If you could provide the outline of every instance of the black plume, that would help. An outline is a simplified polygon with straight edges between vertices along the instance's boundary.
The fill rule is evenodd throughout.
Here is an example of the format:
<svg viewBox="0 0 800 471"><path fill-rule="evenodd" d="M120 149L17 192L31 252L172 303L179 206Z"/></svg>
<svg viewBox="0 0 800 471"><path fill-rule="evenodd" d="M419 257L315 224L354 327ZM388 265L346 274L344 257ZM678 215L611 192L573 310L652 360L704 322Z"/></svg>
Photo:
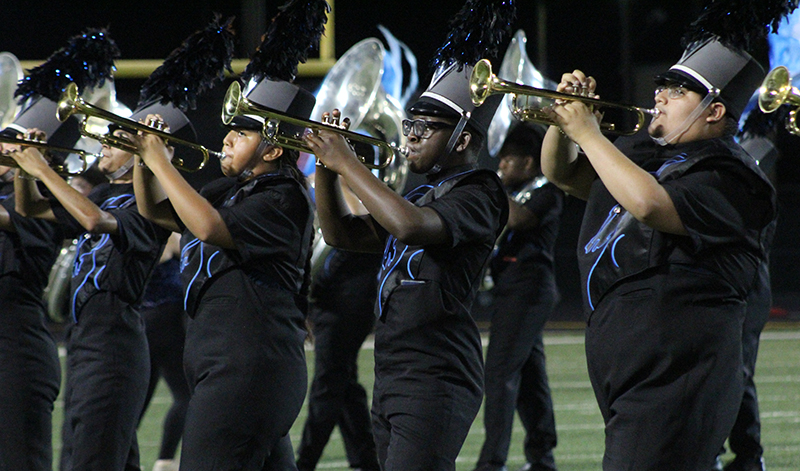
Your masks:
<svg viewBox="0 0 800 471"><path fill-rule="evenodd" d="M317 47L325 25L330 7L325 0L291 0L286 4L279 8L279 12L272 20L263 37L262 42L251 58L242 75L242 81L247 82L253 79L258 81L266 77L291 82L297 76L297 64L307 60L309 52Z"/></svg>
<svg viewBox="0 0 800 471"><path fill-rule="evenodd" d="M782 19L798 7L798 0L710 0L699 16L689 27L682 40L682 45L686 47L695 42L702 41L715 36L725 45L747 51L751 51L757 41L765 38L768 33L777 31L779 25Z"/></svg>
<svg viewBox="0 0 800 471"><path fill-rule="evenodd" d="M442 66L447 67L453 63L459 63L459 70L465 65L472 65L483 58L496 58L500 49L504 45L511 32L511 26L516 17L516 7L515 0L468 0L462 8L450 21L451 30L442 46L437 50L431 63L431 68L435 70Z"/></svg>
<svg viewBox="0 0 800 471"><path fill-rule="evenodd" d="M138 108L159 99L162 104L171 103L183 112L196 108L197 97L205 92L224 79L225 69L232 73L231 64L234 46L234 33L232 28L233 16L221 23L221 16L216 13L214 19L205 29L195 32L184 41L181 46L172 51L162 64L149 77L141 87Z"/></svg>
<svg viewBox="0 0 800 471"><path fill-rule="evenodd" d="M91 28L80 34L75 36L70 39L67 46L56 51L42 64L28 71L28 75L19 82L15 95L21 103L34 96L42 96L54 101L58 100L64 88L71 82L75 82L80 90L96 86L102 86L105 80L111 76L113 68L113 61L120 57L121 53L115 42L109 36L105 29L95 29Z"/></svg>

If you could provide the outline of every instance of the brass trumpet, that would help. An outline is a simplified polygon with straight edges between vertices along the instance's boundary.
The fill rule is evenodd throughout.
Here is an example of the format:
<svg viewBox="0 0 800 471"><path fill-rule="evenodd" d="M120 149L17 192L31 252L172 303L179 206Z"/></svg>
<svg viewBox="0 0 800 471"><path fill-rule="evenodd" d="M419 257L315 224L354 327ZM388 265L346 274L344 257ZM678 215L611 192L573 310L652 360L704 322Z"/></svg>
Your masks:
<svg viewBox="0 0 800 471"><path fill-rule="evenodd" d="M643 125L647 115L655 117L660 113L657 109L648 109L630 105L624 105L592 98L563 93L505 81L493 74L491 64L487 59L482 59L474 66L469 82L471 100L475 106L479 106L491 95L502 93L513 94L512 114L516 119L548 125L558 125L548 117L543 110L552 106L556 100L581 101L594 109L603 111L614 110L636 114L636 124L630 129L620 128L619 123L609 122L601 122L600 127L604 132L623 135L632 135L639 131ZM521 104L519 99L521 96L537 98L533 101L552 100L551 104L544 106L532 106L528 104Z"/></svg>
<svg viewBox="0 0 800 471"><path fill-rule="evenodd" d="M243 96L239 82L233 82L227 90L222 109L222 120L225 125L230 124L234 117L245 115L251 115L263 117L265 121L261 133L266 140L274 145L286 148L313 154L312 150L304 143L302 137L285 136L278 134L280 122L307 128L313 131L324 129L343 135L352 145L363 144L379 149L378 154L387 156L384 160L373 163L369 162L365 152L356 151L359 158L366 167L372 169L383 169L391 163L396 153L407 154L407 150L390 143L374 138L314 121L296 118L265 108L253 103Z"/></svg>
<svg viewBox="0 0 800 471"><path fill-rule="evenodd" d="M185 165L183 159L177 157L173 158L172 163L174 167L187 172L194 172L202 169L208 161L210 154L220 159L224 157L222 153L210 150L201 145L175 137L171 134L120 116L102 109L86 102L79 96L76 83L70 83L63 92L58 102L57 109L57 118L63 122L72 115L77 113L85 115L81 122L81 134L96 140L103 144L123 150L130 153L138 152L137 147L128 141L109 134L105 135L94 134L87 130L87 121L89 117L95 117L106 120L128 129L153 134L161 138L170 145L176 144L192 148L201 152L203 156L203 161L193 168Z"/></svg>
<svg viewBox="0 0 800 471"><path fill-rule="evenodd" d="M798 109L800 106L800 92L796 87L792 86L790 72L785 66L778 66L771 70L765 78L759 90L758 103L762 112L767 113L771 113L775 111L783 104L788 103L795 107L790 111L785 124L787 131L795 135L800 135L800 128L797 123L796 117Z"/></svg>
<svg viewBox="0 0 800 471"><path fill-rule="evenodd" d="M71 154L76 154L80 156L81 168L77 171L70 171L67 165L63 164L51 164L50 167L57 173L63 176L70 176L79 175L86 171L88 167L88 161L91 156L95 160L101 156L84 150L57 146L34 140L12 137L0 136L0 143L19 145L25 147L34 147L43 151L47 151ZM20 168L17 163L9 154L0 154L0 165L15 168Z"/></svg>

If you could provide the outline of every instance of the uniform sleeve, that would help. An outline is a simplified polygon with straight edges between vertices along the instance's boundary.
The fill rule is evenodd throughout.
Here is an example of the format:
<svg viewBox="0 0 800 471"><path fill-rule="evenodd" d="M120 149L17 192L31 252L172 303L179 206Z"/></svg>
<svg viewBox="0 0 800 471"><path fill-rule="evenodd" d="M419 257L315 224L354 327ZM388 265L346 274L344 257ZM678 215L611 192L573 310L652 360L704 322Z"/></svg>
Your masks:
<svg viewBox="0 0 800 471"><path fill-rule="evenodd" d="M551 183L549 183L534 191L532 196L523 206L536 216L537 220L541 222L547 219L549 215L554 215L558 216L562 210L564 197L563 192Z"/></svg>
<svg viewBox="0 0 800 471"><path fill-rule="evenodd" d="M118 233L112 237L115 244L121 252L126 252L130 251L139 252L148 252L161 249L171 232L154 223L140 215L134 205L129 207L113 210L108 212L117 220L118 226Z"/></svg>
<svg viewBox="0 0 800 471"><path fill-rule="evenodd" d="M468 179L426 206L435 210L440 216L444 222L450 237L449 246L455 247L463 243L494 238L498 236L499 228L506 222L501 220L503 214L507 214L507 198L504 190L495 181L484 179Z"/></svg>
<svg viewBox="0 0 800 471"><path fill-rule="evenodd" d="M674 180L664 182L664 187L670 196L696 250L702 250L713 246L740 242L749 238L753 232L761 231L773 217L774 211L771 188L756 175L737 162L716 159L698 165L686 174Z"/></svg>
<svg viewBox="0 0 800 471"><path fill-rule="evenodd" d="M249 196L231 207L222 207L218 210L234 240L238 253L231 254L240 263L285 252L288 247L294 247L302 241L305 228L311 209L301 190L294 185L284 184L270 187L263 191Z"/></svg>

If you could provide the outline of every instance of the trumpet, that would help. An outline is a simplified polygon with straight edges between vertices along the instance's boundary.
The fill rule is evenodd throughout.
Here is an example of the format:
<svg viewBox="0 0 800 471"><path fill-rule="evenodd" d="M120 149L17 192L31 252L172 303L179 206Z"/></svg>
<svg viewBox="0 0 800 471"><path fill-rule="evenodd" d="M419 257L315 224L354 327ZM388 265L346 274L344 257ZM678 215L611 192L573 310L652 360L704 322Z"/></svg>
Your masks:
<svg viewBox="0 0 800 471"><path fill-rule="evenodd" d="M657 108L650 109L629 105L624 105L592 98L580 96L504 81L492 73L491 63L486 59L482 59L474 66L469 82L471 100L475 106L479 106L491 95L503 93L512 94L512 114L516 119L548 125L558 125L546 115L543 110L552 107L556 100L579 101L584 103L596 110L609 111L618 111L635 114L635 124L629 129L622 127L623 123L607 122L601 121L600 126L603 131L613 134L632 135L639 131L644 124L647 115L656 117L661 113ZM532 105L528 103L521 104L520 96L537 98L534 102L548 100L552 101L547 105Z"/></svg>
<svg viewBox="0 0 800 471"><path fill-rule="evenodd" d="M161 138L169 145L175 144L185 146L200 151L203 156L202 162L192 167L186 165L182 159L178 157L173 158L172 163L174 167L187 172L194 172L202 169L206 164L211 154L220 159L224 157L222 153L210 150L203 146L192 142L177 138L171 134L120 116L88 103L79 96L76 83L70 83L63 92L57 104L57 119L63 122L76 113L84 115L80 128L81 134L96 140L105 145L117 148L130 153L138 153L138 148L128 140L108 134L104 135L95 134L87 130L87 121L89 117L97 117L131 130L153 134Z"/></svg>
<svg viewBox="0 0 800 471"><path fill-rule="evenodd" d="M795 135L800 135L800 128L797 123L796 118L798 107L800 107L800 92L796 87L792 86L790 72L785 66L778 66L771 70L765 78L759 90L758 102L760 110L764 113L771 113L775 111L783 104L788 103L794 107L789 113L785 126L788 132Z"/></svg>
<svg viewBox="0 0 800 471"><path fill-rule="evenodd" d="M279 127L281 122L310 129L315 132L321 129L328 130L342 135L353 145L360 160L369 169L383 169L391 163L396 153L407 155L407 150L403 147L374 138L314 121L297 118L265 108L253 103L243 96L239 82L233 82L227 90L222 109L222 120L225 125L229 125L235 117L243 115L251 115L263 117L265 121L261 133L264 138L273 145L308 153L313 154L312 150L306 145L301 137L279 135ZM369 156L374 160L375 147L378 151L378 156L387 156L376 163L369 162L368 152L364 152L360 144L372 147L373 155Z"/></svg>
<svg viewBox="0 0 800 471"><path fill-rule="evenodd" d="M51 145L45 142L28 139L3 136L0 136L0 143L19 145L25 147L34 147L44 151L56 152L70 154L76 154L80 156L81 168L76 171L70 171L66 164L57 164L53 163L49 165L55 172L63 176L71 176L83 174L87 170L89 160L93 161L101 156L84 150ZM15 168L20 168L17 163L9 154L0 154L0 165Z"/></svg>

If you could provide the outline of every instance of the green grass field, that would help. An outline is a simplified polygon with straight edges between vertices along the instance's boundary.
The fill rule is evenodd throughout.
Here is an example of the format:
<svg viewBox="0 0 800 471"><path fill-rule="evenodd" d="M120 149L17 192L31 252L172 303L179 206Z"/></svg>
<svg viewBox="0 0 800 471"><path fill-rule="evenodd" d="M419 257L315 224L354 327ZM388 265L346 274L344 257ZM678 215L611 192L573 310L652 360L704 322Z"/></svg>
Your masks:
<svg viewBox="0 0 800 471"><path fill-rule="evenodd" d="M603 451L603 424L587 377L582 333L578 331L548 331L544 334L549 375L554 401L559 444L556 450L556 462L561 471L600 470ZM768 328L762 336L756 374L761 409L762 437L767 467L770 471L800 471L800 329ZM150 471L157 456L161 433L161 420L171 401L168 389L162 382L140 427L138 436L142 460L142 471ZM483 415L481 411L474 423L458 459L457 470L470 471L476 462L483 440ZM318 469L331 470L349 470L337 429L332 436ZM507 467L513 471L525 463L522 451L523 430L517 419ZM370 392L372 385L373 352L368 345L361 351L360 368L362 382ZM54 441L56 460L60 450L60 431L63 403L58 401L54 417ZM294 444L298 443L305 416L305 408L292 428L291 437ZM313 349L308 351L309 377L313 374Z"/></svg>

